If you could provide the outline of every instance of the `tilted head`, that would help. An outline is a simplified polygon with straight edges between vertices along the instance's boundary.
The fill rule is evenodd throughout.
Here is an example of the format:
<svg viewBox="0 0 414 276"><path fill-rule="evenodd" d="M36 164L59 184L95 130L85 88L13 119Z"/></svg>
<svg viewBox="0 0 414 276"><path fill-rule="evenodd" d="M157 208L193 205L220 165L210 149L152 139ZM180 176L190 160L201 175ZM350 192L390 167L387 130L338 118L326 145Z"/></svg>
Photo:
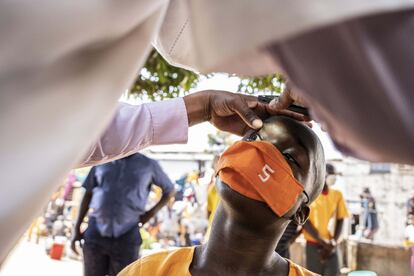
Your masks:
<svg viewBox="0 0 414 276"><path fill-rule="evenodd" d="M275 116L265 120L263 128L259 131L249 131L243 139L245 141L266 141L271 143L283 156L290 168L294 177L303 187L304 193L297 197L295 202L283 217L293 219L299 223L304 223L308 216L309 210L308 205L315 200L322 190L325 178L325 163L323 149L320 141L314 132L307 126L290 118L281 116ZM249 223L249 222L259 227L264 227L271 224L279 218L265 202L261 202L245 196L233 190L232 188L221 181L217 181L217 187L225 206L230 212L240 220Z"/></svg>

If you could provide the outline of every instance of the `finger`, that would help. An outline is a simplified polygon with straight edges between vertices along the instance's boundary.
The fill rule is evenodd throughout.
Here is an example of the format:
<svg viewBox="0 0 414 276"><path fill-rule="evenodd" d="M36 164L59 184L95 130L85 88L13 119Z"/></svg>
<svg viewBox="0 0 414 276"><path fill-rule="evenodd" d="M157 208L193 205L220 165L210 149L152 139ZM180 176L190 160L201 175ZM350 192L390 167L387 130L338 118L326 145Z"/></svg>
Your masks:
<svg viewBox="0 0 414 276"><path fill-rule="evenodd" d="M319 125L320 123L320 127L323 132L327 132L328 131L327 126L324 122L320 122Z"/></svg>
<svg viewBox="0 0 414 276"><path fill-rule="evenodd" d="M307 125L309 128L313 128L313 126L312 122L303 122L303 124Z"/></svg>
<svg viewBox="0 0 414 276"><path fill-rule="evenodd" d="M252 109L250 109L246 101L243 97L238 97L233 101L232 102L232 106L230 106L231 109L240 116L241 119L250 127L254 129L259 129L263 126L263 122L262 121L256 114Z"/></svg>
<svg viewBox="0 0 414 276"><path fill-rule="evenodd" d="M275 111L279 111L285 109L287 109L294 101L294 100L291 95L291 93L289 89L287 89L277 98L276 98L270 102L269 107Z"/></svg>
<svg viewBox="0 0 414 276"><path fill-rule="evenodd" d="M269 110L269 113L273 115L281 115L285 116L290 117L293 119L300 121L310 121L310 120L307 116L303 115L303 114L288 110L284 110L276 111Z"/></svg>

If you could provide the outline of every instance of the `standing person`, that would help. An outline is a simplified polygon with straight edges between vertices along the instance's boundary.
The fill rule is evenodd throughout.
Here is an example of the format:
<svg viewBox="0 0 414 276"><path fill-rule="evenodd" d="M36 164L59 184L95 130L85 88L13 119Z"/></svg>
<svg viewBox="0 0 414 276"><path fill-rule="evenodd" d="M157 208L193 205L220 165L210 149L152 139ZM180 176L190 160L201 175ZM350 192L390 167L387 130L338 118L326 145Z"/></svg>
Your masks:
<svg viewBox="0 0 414 276"><path fill-rule="evenodd" d="M212 177L211 183L208 188L207 193L207 213L208 225L204 239L204 241L207 241L210 235L213 220L214 220L215 213L219 204L220 200L220 198L216 188L216 182L215 177Z"/></svg>
<svg viewBox="0 0 414 276"><path fill-rule="evenodd" d="M407 222L408 220L410 216L410 215L414 216L414 197L411 197L407 202Z"/></svg>
<svg viewBox="0 0 414 276"><path fill-rule="evenodd" d="M411 214L407 216L407 220L406 225L407 223L405 230L405 246L409 247L411 251L411 271L414 272L414 215Z"/></svg>
<svg viewBox="0 0 414 276"><path fill-rule="evenodd" d="M363 190L362 194L360 195L362 208L363 208L362 218L363 236L364 237L371 240L374 238L374 234L378 231L379 227L379 225L377 213L375 200L372 195L369 188L366 186Z"/></svg>
<svg viewBox="0 0 414 276"><path fill-rule="evenodd" d="M83 250L84 262L84 275L89 276L116 275L126 266L138 258L139 248L142 241L139 232L138 226L146 223L167 203L174 193L174 186L157 162L141 154L137 153L130 156L98 166L92 168L83 184L86 192L82 200L72 239L71 249L77 254L76 241L84 240ZM152 183L162 188L162 196L158 203L146 212L145 208ZM81 233L80 226L90 207L92 211L90 215L87 231Z"/></svg>
<svg viewBox="0 0 414 276"><path fill-rule="evenodd" d="M327 163L326 168L326 175L325 184L321 195L312 203L308 222L304 226L305 231L304 235L307 242L306 247L306 257L307 269L325 276L340 276L340 271L339 260L337 247L340 236L342 232L344 219L348 216L348 211L342 193L329 187L334 184L336 180L335 173L335 169L333 165ZM332 235L329 227L329 223L331 219L335 219L335 229Z"/></svg>
<svg viewBox="0 0 414 276"><path fill-rule="evenodd" d="M169 201L165 208L162 209L157 216L158 222L159 220L159 225L161 237L169 242L170 241L174 241L175 246L178 242L178 234L180 229L179 220L179 215L176 209L174 206L175 201L173 197L169 200Z"/></svg>
<svg viewBox="0 0 414 276"><path fill-rule="evenodd" d="M211 179L207 189L207 213L208 225L206 233L203 241L207 241L209 237L211 230L211 228L215 213L220 201L220 198L216 188L216 178L214 174L213 172ZM219 155L215 155L213 159L212 166L213 171L215 172L216 171L217 163L219 159Z"/></svg>

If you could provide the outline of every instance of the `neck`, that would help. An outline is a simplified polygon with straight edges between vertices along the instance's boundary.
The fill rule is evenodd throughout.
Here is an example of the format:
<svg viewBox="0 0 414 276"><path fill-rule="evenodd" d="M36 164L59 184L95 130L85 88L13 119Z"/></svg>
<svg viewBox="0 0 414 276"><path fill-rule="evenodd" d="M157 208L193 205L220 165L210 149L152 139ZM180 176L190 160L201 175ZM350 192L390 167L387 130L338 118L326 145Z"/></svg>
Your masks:
<svg viewBox="0 0 414 276"><path fill-rule="evenodd" d="M225 275L229 273L236 275L258 273L272 269L279 264L283 268L288 269L287 262L276 253L275 250L277 244L288 224L287 220L281 219L265 229L253 229L234 220L231 216L227 214L222 205L220 204L215 216L209 240L207 244L202 247L197 257L197 266L200 268L207 268L219 271Z"/></svg>

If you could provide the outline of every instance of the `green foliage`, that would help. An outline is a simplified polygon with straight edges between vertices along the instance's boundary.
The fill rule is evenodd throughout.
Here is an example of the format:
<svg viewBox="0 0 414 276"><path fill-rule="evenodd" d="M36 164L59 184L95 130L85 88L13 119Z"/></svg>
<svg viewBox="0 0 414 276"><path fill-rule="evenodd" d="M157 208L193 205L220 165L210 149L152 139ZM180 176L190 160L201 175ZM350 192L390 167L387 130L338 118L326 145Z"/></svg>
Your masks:
<svg viewBox="0 0 414 276"><path fill-rule="evenodd" d="M285 80L282 75L278 74L267 75L267 76L247 78L242 78L239 87L239 91L243 93L250 94L264 93L265 94L280 94L283 90Z"/></svg>
<svg viewBox="0 0 414 276"><path fill-rule="evenodd" d="M214 75L202 76L190 71L170 65L156 50L152 50L145 64L133 85L129 91L129 96L155 101L182 96L189 92L190 89L195 87L201 78L210 77ZM279 93L282 91L284 80L282 76L277 74L262 77L246 78L241 78L239 89L241 93L252 94L262 93L269 94Z"/></svg>
<svg viewBox="0 0 414 276"><path fill-rule="evenodd" d="M199 75L187 70L170 65L156 50L152 50L145 64L135 82L130 89L129 94L143 98L147 98L154 101L182 96L197 84L199 79Z"/></svg>

